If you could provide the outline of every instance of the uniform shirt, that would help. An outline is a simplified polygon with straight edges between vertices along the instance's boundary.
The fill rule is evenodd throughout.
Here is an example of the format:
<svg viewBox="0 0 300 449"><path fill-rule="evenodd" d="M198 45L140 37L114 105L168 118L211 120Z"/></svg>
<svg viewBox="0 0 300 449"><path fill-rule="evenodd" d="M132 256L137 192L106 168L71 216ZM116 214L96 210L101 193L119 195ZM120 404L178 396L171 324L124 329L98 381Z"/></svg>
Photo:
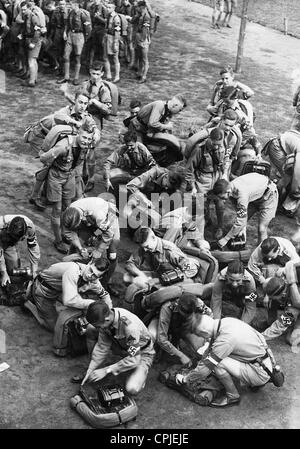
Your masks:
<svg viewBox="0 0 300 449"><path fill-rule="evenodd" d="M141 320L137 316L125 309L121 308L113 308L115 314L112 326L108 329L100 329L98 339L93 351L90 364L87 373L89 373L93 371L102 364L110 353L111 347L114 341L126 355L125 357L115 364L109 366L114 375L127 371L139 366L140 360L140 355L146 354L153 356L154 352L151 336L147 328Z"/></svg>
<svg viewBox="0 0 300 449"><path fill-rule="evenodd" d="M6 228L7 228L12 219L18 216L22 217L25 221L27 226L27 232L25 237L27 241L27 246L29 254L29 259L31 264L37 267L40 256L40 250L38 242L36 236L35 227L32 221L27 217L23 215L5 215L0 217L0 272L5 273L6 271L6 266L4 254L4 249L1 242L1 232Z"/></svg>
<svg viewBox="0 0 300 449"><path fill-rule="evenodd" d="M29 10L28 10L24 16L24 18L23 33L25 38L31 38L31 43L36 43L40 40L41 36L41 26L39 18L33 11ZM41 10L41 14L43 14L42 12Z"/></svg>
<svg viewBox="0 0 300 449"><path fill-rule="evenodd" d="M205 379L220 362L227 357L246 363L252 362L259 357L265 356L267 344L263 336L249 325L242 321L235 318L228 317L221 319L221 322L218 334L217 335L217 330L220 320L215 320L213 337L215 339L208 353L204 355L202 359L194 370L190 371L186 378L188 384L193 374L199 375L199 379Z"/></svg>
<svg viewBox="0 0 300 449"><path fill-rule="evenodd" d="M80 114L81 113L75 112L75 110L74 105L69 105L67 106L62 108L54 113L54 124L58 125L65 124L69 124L69 117L78 121L83 121L87 116L90 120L90 122L93 126L94 130L98 128L97 127L96 123L90 114L86 111Z"/></svg>
<svg viewBox="0 0 300 449"><path fill-rule="evenodd" d="M95 99L109 108L108 113L109 113L112 107L112 99L110 89L104 84L102 80L100 80L96 83L93 83L90 79L82 83L82 89L87 91L90 95L90 99ZM103 116L103 111L98 108L97 106L93 105L89 105L87 110L90 114L95 115L99 115L100 112Z"/></svg>
<svg viewBox="0 0 300 449"><path fill-rule="evenodd" d="M176 356L180 358L183 354L170 340L174 343L173 339L179 341L180 338L184 338L184 334L181 330L180 335L178 335L178 329L172 328L172 318L175 314L179 315L178 310L178 306L177 301L168 301L162 305L159 312L159 319L157 333L157 341L160 347L166 352L172 356ZM211 315L211 311L204 303L200 298L197 298L197 306L202 309L205 314ZM179 325L183 324L184 319L180 319ZM172 333L176 332L176 335L172 335Z"/></svg>
<svg viewBox="0 0 300 449"><path fill-rule="evenodd" d="M226 155L231 158L235 158L240 148L241 143L242 139L242 134L238 126L234 125L230 130L223 130L222 128L222 121L218 121L215 126L211 125L207 128L202 129L196 133L197 135L192 136L191 141L188 140L185 150L185 158L188 159L192 154L194 150L195 144L194 146L195 137L200 145L202 141L208 138L210 133L214 127L222 129L223 133L224 133L223 144L226 151Z"/></svg>
<svg viewBox="0 0 300 449"><path fill-rule="evenodd" d="M169 172L167 168L163 168L156 165L146 172L130 181L127 185L127 188L130 193L133 193L139 190L142 192L147 194L152 193L161 193L162 190L167 190L163 187L163 183Z"/></svg>
<svg viewBox="0 0 300 449"><path fill-rule="evenodd" d="M124 145L119 149L116 150L109 156L104 164L104 175L105 179L109 179L109 172L113 167L117 167L126 170L132 174L137 174L149 170L152 166L157 165L153 157L149 151L146 146L139 142L136 142L134 150L128 151L126 145Z"/></svg>
<svg viewBox="0 0 300 449"><path fill-rule="evenodd" d="M265 277L263 274L262 269L267 264L263 261L263 257L261 249L261 243L252 253L249 260L248 264L248 268L251 272L256 280L260 283L265 282ZM279 253L277 257L279 259L283 262L279 264L284 266L287 262L291 260L295 262L299 261L300 258L293 244L288 240L284 238L280 237L273 237L278 241L279 245ZM275 262L271 261L268 263L276 263L276 259Z"/></svg>
<svg viewBox="0 0 300 449"><path fill-rule="evenodd" d="M75 10L71 10L68 15L66 29L67 32L72 31L81 32L88 36L90 34L91 30L91 20L89 12L85 10L81 9L80 9L76 11Z"/></svg>
<svg viewBox="0 0 300 449"><path fill-rule="evenodd" d="M103 29L104 31L106 23L108 14L107 9L101 4L92 4L89 8L89 12L90 12L93 29L93 30L97 29L98 30Z"/></svg>
<svg viewBox="0 0 300 449"><path fill-rule="evenodd" d="M211 303L210 305L215 319L221 319L222 303L222 299L225 298L235 301L237 299L245 300L245 296L250 296L250 300L254 300L257 298L255 282L252 275L245 269L244 274L242 281L242 285L237 289L231 289L227 284L226 273L227 275L227 266L219 273L214 283L212 290Z"/></svg>
<svg viewBox="0 0 300 449"><path fill-rule="evenodd" d="M82 150L78 145L76 141L76 136L69 136L62 139L48 151L40 155L41 162L45 164L53 167L64 172L69 172L75 168L82 166L86 155L87 150Z"/></svg>
<svg viewBox="0 0 300 449"><path fill-rule="evenodd" d="M215 105L220 99L221 95L224 85L222 80L219 80L215 85L213 89L213 91L211 99L210 104ZM246 93L247 98L252 97L254 93L255 92L246 85L240 82L234 80L233 85L236 89L237 88L242 91L245 96Z"/></svg>
<svg viewBox="0 0 300 449"><path fill-rule="evenodd" d="M69 205L79 210L82 215L82 219L95 228L94 234L99 240L99 246L107 248L115 236L113 227L112 226L112 222L116 220L117 216L117 211L114 205L100 198L87 197L78 200ZM72 241L79 239L76 231L65 229L66 236Z"/></svg>
<svg viewBox="0 0 300 449"><path fill-rule="evenodd" d="M107 33L118 37L120 33L121 29L121 20L118 14L114 11L107 17L106 22L106 27Z"/></svg>
<svg viewBox="0 0 300 449"><path fill-rule="evenodd" d="M143 106L141 108L137 115L137 118L133 120L138 120L146 128L144 132L151 132L155 133L165 131L165 124L172 115L167 106L167 102L159 100Z"/></svg>
<svg viewBox="0 0 300 449"><path fill-rule="evenodd" d="M239 232L245 228L247 224L247 212L249 203L250 203L262 198L268 187L270 181L268 177L257 173L248 173L237 178L230 182L231 190L230 198L234 201L236 201L236 217L233 225L229 232L224 237L227 241L239 234Z"/></svg>
<svg viewBox="0 0 300 449"><path fill-rule="evenodd" d="M279 139L282 147L286 154L287 155L294 153L295 154L299 152L300 150L300 133L296 131L286 131L286 132L280 135Z"/></svg>
<svg viewBox="0 0 300 449"><path fill-rule="evenodd" d="M90 304L94 302L94 300L81 298L80 291L92 291L97 294L98 299L105 301L111 308L112 304L109 294L105 290L98 279L92 282L85 281L81 278L83 269L86 269L86 265L80 263L70 262L61 262L52 265L48 268L39 273L37 281L38 283L41 279L46 282L50 289L53 289L53 292L49 292L49 288L43 285L42 281L40 286L41 290L45 289L45 298L56 300L59 298L64 305L68 307L74 307L78 309L87 309Z"/></svg>
<svg viewBox="0 0 300 449"><path fill-rule="evenodd" d="M131 255L129 259L126 263L126 267L130 269L131 266L132 268L136 267L140 269L142 268L144 262L149 262L145 259L149 259L150 269L157 271L161 266L169 264L175 268L179 268L185 270L183 268L186 264L186 271L190 270L192 272L195 268L197 264L196 260L190 258L185 254L173 243L169 241L159 238L157 238L157 246L153 252L149 252L140 247L135 253Z"/></svg>
<svg viewBox="0 0 300 449"><path fill-rule="evenodd" d="M53 36L55 32L55 29L63 29L63 31L66 27L69 10L66 8L62 11L58 6L53 12L50 22L51 32Z"/></svg>
<svg viewBox="0 0 300 449"><path fill-rule="evenodd" d="M191 180L198 180L200 175L204 173L215 173L220 172L220 174L223 174L223 165L225 154L225 150L223 147L222 151L221 162L215 160L213 155L213 151L210 141L206 141L203 145L199 145L192 153L187 162L186 166L191 176Z"/></svg>
<svg viewBox="0 0 300 449"><path fill-rule="evenodd" d="M147 11L142 12L144 13L139 13L133 17L132 21L135 27L136 31L135 41L137 45L139 45L143 46L144 43L150 44L151 40L150 35L150 30L151 20L150 16Z"/></svg>

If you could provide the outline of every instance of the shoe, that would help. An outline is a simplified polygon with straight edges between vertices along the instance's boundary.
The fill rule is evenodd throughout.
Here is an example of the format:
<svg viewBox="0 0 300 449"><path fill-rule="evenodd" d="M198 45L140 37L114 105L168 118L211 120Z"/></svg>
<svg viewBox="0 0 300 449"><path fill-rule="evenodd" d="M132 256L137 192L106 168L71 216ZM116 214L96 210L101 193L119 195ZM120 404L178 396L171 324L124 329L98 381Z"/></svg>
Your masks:
<svg viewBox="0 0 300 449"><path fill-rule="evenodd" d="M240 402L240 396L233 398L231 398L226 395L222 395L217 398L210 403L209 406L218 408L225 407L229 407L234 405L238 405Z"/></svg>
<svg viewBox="0 0 300 449"><path fill-rule="evenodd" d="M35 87L36 83L37 82L28 82L27 86L33 88Z"/></svg>
<svg viewBox="0 0 300 449"><path fill-rule="evenodd" d="M18 71L20 72L16 73L16 77L19 78L21 78L26 75L26 73L22 68L22 71Z"/></svg>
<svg viewBox="0 0 300 449"><path fill-rule="evenodd" d="M146 83L146 78L141 78L138 82L139 84Z"/></svg>
<svg viewBox="0 0 300 449"><path fill-rule="evenodd" d="M227 28L231 28L233 27L229 24L227 24L226 26Z"/></svg>
<svg viewBox="0 0 300 449"><path fill-rule="evenodd" d="M25 80L26 81L24 81L20 84L25 87L29 87L33 88L35 87L35 83L31 83Z"/></svg>
<svg viewBox="0 0 300 449"><path fill-rule="evenodd" d="M17 77L23 80L25 80L29 79L29 74L25 73L26 74L22 74L24 75Z"/></svg>
<svg viewBox="0 0 300 449"><path fill-rule="evenodd" d="M112 81L112 78L107 77L106 80L107 81Z"/></svg>
<svg viewBox="0 0 300 449"><path fill-rule="evenodd" d="M81 84L80 83L79 79L74 79L73 81L73 85L77 86L77 85Z"/></svg>
<svg viewBox="0 0 300 449"><path fill-rule="evenodd" d="M69 79L64 78L60 80L55 81L57 82L55 83L60 84L66 83L70 81Z"/></svg>
<svg viewBox="0 0 300 449"><path fill-rule="evenodd" d="M113 80L113 84L114 82L115 84L119 82L120 82L120 78L116 78Z"/></svg>
<svg viewBox="0 0 300 449"><path fill-rule="evenodd" d="M75 375L69 380L73 383L82 383L83 380L85 376L85 373L83 373Z"/></svg>
<svg viewBox="0 0 300 449"><path fill-rule="evenodd" d="M63 254L67 254L69 249L69 246L62 241L60 242L54 242L54 246L57 250L59 252Z"/></svg>

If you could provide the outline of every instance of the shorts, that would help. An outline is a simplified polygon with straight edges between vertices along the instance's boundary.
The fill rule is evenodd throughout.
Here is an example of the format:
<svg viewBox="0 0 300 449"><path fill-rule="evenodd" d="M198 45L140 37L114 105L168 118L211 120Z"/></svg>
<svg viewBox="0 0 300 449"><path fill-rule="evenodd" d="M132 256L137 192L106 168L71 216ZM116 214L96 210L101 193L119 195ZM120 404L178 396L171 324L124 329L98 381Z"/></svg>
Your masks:
<svg viewBox="0 0 300 449"><path fill-rule="evenodd" d="M68 172L64 172L59 170L55 168L50 168L47 179L47 191L46 193L48 202L54 203L59 202L63 200L72 200L75 196L76 191L75 186L75 171Z"/></svg>
<svg viewBox="0 0 300 449"><path fill-rule="evenodd" d="M42 40L39 40L35 45L33 49L28 48L28 53L27 54L28 58L32 58L37 59L39 55L41 48L42 44Z"/></svg>
<svg viewBox="0 0 300 449"><path fill-rule="evenodd" d="M273 218L275 217L278 204L278 191L276 186L275 184L270 186L270 192L263 198L253 203L252 204L256 207L257 207L259 214L259 222L268 225ZM249 207L251 208L251 204L251 202Z"/></svg>
<svg viewBox="0 0 300 449"><path fill-rule="evenodd" d="M266 371L257 363L246 363L240 362L241 368L240 380L241 384L252 386L263 386L268 382L270 378ZM263 362L270 371L272 371L272 365L271 360L268 358L263 361Z"/></svg>
<svg viewBox="0 0 300 449"><path fill-rule="evenodd" d="M77 33L69 32L68 35L67 40L65 45L64 56L65 59L69 60L69 59L73 49L75 56L80 56L82 52L83 48L85 42L83 33Z"/></svg>

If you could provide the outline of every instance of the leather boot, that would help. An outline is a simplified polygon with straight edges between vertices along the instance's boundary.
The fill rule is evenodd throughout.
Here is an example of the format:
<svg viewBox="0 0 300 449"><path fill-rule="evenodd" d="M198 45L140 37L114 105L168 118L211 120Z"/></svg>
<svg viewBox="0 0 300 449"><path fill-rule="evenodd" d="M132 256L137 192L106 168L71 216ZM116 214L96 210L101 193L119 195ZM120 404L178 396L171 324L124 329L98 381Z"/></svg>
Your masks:
<svg viewBox="0 0 300 449"><path fill-rule="evenodd" d="M225 395L218 396L217 398L212 401L209 405L213 407L226 407L234 405L237 405L240 401L240 396L238 391L232 379L231 375L227 372L221 375L216 372L215 375L225 388Z"/></svg>

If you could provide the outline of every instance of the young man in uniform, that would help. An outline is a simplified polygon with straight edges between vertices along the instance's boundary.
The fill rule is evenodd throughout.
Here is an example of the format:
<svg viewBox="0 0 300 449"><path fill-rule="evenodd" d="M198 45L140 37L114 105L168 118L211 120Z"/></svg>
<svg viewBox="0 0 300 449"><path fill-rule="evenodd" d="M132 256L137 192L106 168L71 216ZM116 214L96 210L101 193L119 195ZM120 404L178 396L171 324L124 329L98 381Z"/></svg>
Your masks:
<svg viewBox="0 0 300 449"><path fill-rule="evenodd" d="M106 190L112 189L114 191L120 183L127 183L137 176L147 171L157 164L146 146L139 142L138 143L136 133L128 131L123 137L124 144L118 149L113 152L106 160L103 167L104 169L104 178L106 185Z"/></svg>
<svg viewBox="0 0 300 449"><path fill-rule="evenodd" d="M34 316L41 325L50 331L54 332L53 347L54 353L59 356L65 356L67 352L67 333L65 328L66 322L72 318L82 316L82 313L87 310L88 306L96 300L104 303L111 307L112 303L109 295L104 289L99 279L106 268L102 261L85 264L78 262L62 262L56 263L38 273L32 285L30 295L24 305ZM56 306L56 300L66 307L65 309L58 313ZM82 296L86 292L88 292L89 297Z"/></svg>
<svg viewBox="0 0 300 449"><path fill-rule="evenodd" d="M144 388L149 370L152 364L155 353L151 336L145 325L137 316L125 309L121 308L111 308L98 302L89 306L86 317L90 325L87 330L87 343L91 359L90 363L85 376L82 382L82 386L85 382L96 382L102 380L110 373L116 376L123 372L129 371L130 373L126 381L125 390L132 395L136 395ZM119 361L113 363L108 359L111 354L122 356Z"/></svg>
<svg viewBox="0 0 300 449"><path fill-rule="evenodd" d="M147 79L147 75L149 68L149 58L148 60L149 48L151 43L150 28L150 24L151 20L147 8L147 3L143 0L138 0L136 7L136 13L132 19L132 23L135 27L135 64L137 67L137 78L139 81L139 83L145 83Z"/></svg>
<svg viewBox="0 0 300 449"><path fill-rule="evenodd" d="M64 77L62 80L58 80L57 83L61 84L70 81L70 58L72 51L74 51L75 59L75 70L73 82L74 86L80 84L79 77L81 65L81 56L85 42L89 37L92 29L90 16L89 12L80 8L77 0L71 0L71 10L68 15L66 26L66 31L64 35L65 42L64 59Z"/></svg>
<svg viewBox="0 0 300 449"><path fill-rule="evenodd" d="M68 18L69 11L67 8L65 0L59 0L58 6L56 8L53 12L50 22L50 31L49 38L53 43L50 49L50 53L55 57L57 74L61 77L63 74L63 59L65 44L65 40L64 38L66 34L67 16Z"/></svg>
<svg viewBox="0 0 300 449"><path fill-rule="evenodd" d="M241 319L239 315L238 318L249 324L251 324L256 312L256 302L257 296L255 282L252 276L244 267L243 263L239 260L235 260L229 263L228 267L224 268L219 274L213 285L211 301L210 305L215 319L220 319L222 315L222 310L223 302L226 301L232 302L241 309Z"/></svg>
<svg viewBox="0 0 300 449"><path fill-rule="evenodd" d="M258 173L248 173L237 178L230 182L222 178L216 182L212 190L213 194L225 202L229 197L235 206L236 212L236 217L232 227L226 235L216 242L221 249L227 244L229 240L238 236L246 230L247 222L257 210L259 212L258 233L258 244L267 237L267 232L270 221L275 217L278 203L278 193L276 185L266 176Z"/></svg>
<svg viewBox="0 0 300 449"><path fill-rule="evenodd" d="M94 128L85 123L79 128L78 134L74 136L68 136L62 139L47 152L41 154L40 159L45 165L49 166L49 170L46 183L47 195L47 200L54 205L52 207L51 222L52 228L55 238L54 245L58 251L66 254L68 250L67 246L62 242L61 227L61 212L67 208L76 194L76 187L75 176L81 176L82 172L83 164L94 137Z"/></svg>
<svg viewBox="0 0 300 449"><path fill-rule="evenodd" d="M114 65L115 71L115 76L112 82L116 83L120 81L120 71L119 52L119 48L121 36L121 19L115 11L116 7L114 3L110 2L106 5L108 15L106 21L106 33L103 39L103 57L105 70L106 80L112 80L111 66L109 58L112 57Z"/></svg>
<svg viewBox="0 0 300 449"><path fill-rule="evenodd" d="M25 47L27 56L28 64L28 84L26 81L25 84L29 87L35 87L37 82L38 66L37 59L39 55L41 49L42 41L42 33L46 32L41 23L40 16L34 10L34 6L30 7L30 3L23 1L20 5L22 16L24 20L23 29L23 38L25 42ZM40 14L42 14L45 22L45 17L42 11L40 9Z"/></svg>
<svg viewBox="0 0 300 449"><path fill-rule="evenodd" d="M0 280L1 286L5 286L8 283L10 283L10 275L13 269L18 268L20 264L20 260L17 249L17 244L26 238L30 264L33 275L34 278L37 273L40 256L40 250L35 231L35 227L32 221L28 217L21 215L5 215L0 217Z"/></svg>
<svg viewBox="0 0 300 449"><path fill-rule="evenodd" d="M258 332L246 323L235 318L224 318L220 320L216 320L209 316L195 311L191 316L187 328L193 333L210 341L210 347L196 367L186 375L176 374L176 380L178 384L186 384L190 386L196 385L200 381L206 379L212 372L224 387L225 393L211 401L209 405L215 407L221 408L236 405L240 402L240 394L235 385L233 378L240 381L241 385L253 387L262 387L270 380L270 376L264 368L265 367L271 372L275 363L275 359L262 334Z"/></svg>
<svg viewBox="0 0 300 449"><path fill-rule="evenodd" d="M270 276L281 276L285 266L289 261L298 262L300 258L293 244L287 239L280 237L268 237L262 241L262 242L252 253L249 259L248 265L248 269L252 274L257 284L263 288L266 284L267 280Z"/></svg>

